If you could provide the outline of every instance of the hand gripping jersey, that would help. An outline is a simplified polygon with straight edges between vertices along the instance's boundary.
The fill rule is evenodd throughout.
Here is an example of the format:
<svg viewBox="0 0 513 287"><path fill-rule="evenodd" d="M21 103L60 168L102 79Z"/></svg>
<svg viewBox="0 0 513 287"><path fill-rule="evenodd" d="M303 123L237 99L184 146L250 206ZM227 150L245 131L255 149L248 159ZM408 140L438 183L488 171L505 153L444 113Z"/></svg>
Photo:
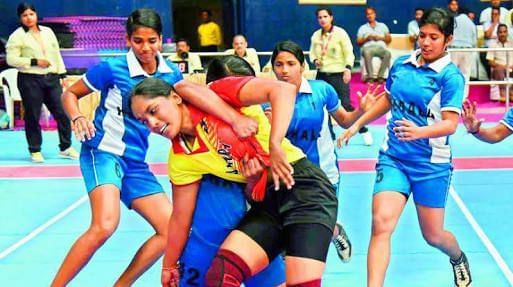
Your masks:
<svg viewBox="0 0 513 287"><path fill-rule="evenodd" d="M209 87L228 103L238 109L244 114L255 119L259 125L259 129L257 135L244 140L239 139L228 124L212 116L206 115L193 107L188 106L193 121L196 125L197 136L191 141L182 136L174 137L169 160L169 175L173 184L181 185L188 184L200 180L203 174L212 174L225 179L238 182L246 182L240 171L242 160L245 154L259 158L264 164L268 163L268 150L270 130L270 125L261 107L257 105L243 108L238 98L238 92L252 77L229 77L213 82ZM284 139L282 146L290 163L305 157L301 150L292 145L288 140ZM252 200L263 200L267 179L266 175L261 177L256 187L252 192L251 196Z"/></svg>
<svg viewBox="0 0 513 287"><path fill-rule="evenodd" d="M202 127L212 135L211 141L215 146L221 156L231 157L234 161L234 164L238 165L246 155L250 158L258 158L264 167L260 178L248 197L255 201L262 201L264 197L267 183L268 171L267 167L270 167L269 153L263 150L260 144L255 137L251 137L244 139L239 139L231 127L217 117L210 115L206 115L200 123Z"/></svg>

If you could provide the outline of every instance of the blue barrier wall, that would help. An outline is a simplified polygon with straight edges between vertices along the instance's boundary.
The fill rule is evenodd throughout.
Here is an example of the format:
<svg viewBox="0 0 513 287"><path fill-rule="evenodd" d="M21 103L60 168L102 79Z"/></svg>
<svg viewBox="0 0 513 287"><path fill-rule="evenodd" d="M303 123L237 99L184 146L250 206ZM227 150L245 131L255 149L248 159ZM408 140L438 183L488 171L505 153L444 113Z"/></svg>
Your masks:
<svg viewBox="0 0 513 287"><path fill-rule="evenodd" d="M162 18L163 24L163 34L165 38L169 37L172 33L173 29L172 24L172 1L166 0L137 0L123 1L101 0L76 0L72 1L66 0L29 0L36 8L40 18L47 16L73 16L84 15L107 16L127 16L134 10L138 8L152 8L158 11ZM17 5L22 1L14 1L2 0L0 3L0 30L0 37L7 38L19 25L18 19L16 13Z"/></svg>
<svg viewBox="0 0 513 287"><path fill-rule="evenodd" d="M297 0L269 0L265 1L243 0L243 4L240 12L243 19L240 30L247 35L250 46L262 51L271 51L276 42L287 39L297 42L305 49L309 48L311 34L319 27L315 15L318 5L299 5ZM377 20L386 24L393 33L407 33L407 23L414 18L414 8L419 7L447 7L447 0L395 0L391 1L379 0L367 0L368 5L375 7L377 11ZM349 34L355 46L355 52L359 51L355 45L357 29L366 22L365 13L365 6L359 5L331 5L337 25L343 27ZM460 6L465 6L476 13L478 18L484 8L489 7L489 2L482 2L475 0L459 0ZM502 7L510 8L512 4L509 1L502 3Z"/></svg>
<svg viewBox="0 0 513 287"><path fill-rule="evenodd" d="M314 13L318 5L299 5L297 0L222 0L226 1L233 1L238 9L239 19L235 32L246 34L251 46L260 51L270 51L275 43L282 40L289 39L296 41L305 49L309 48L310 37L314 30L319 29ZM137 0L125 1L103 0L51 0L32 0L40 16L94 15L111 16L127 16L132 10L142 7L155 8L162 15L164 30L164 38L170 37L173 31L172 16L172 0ZM377 9L377 20L387 24L392 33L406 33L407 24L413 17L414 7L431 7L435 6L446 7L447 0L395 0L391 1L379 0L368 0L367 3ZM365 6L357 5L332 5L336 23L346 29L350 36L354 40L359 26L366 22L364 11ZM16 7L19 1L12 1L2 0L0 4L0 37L7 37L18 25L18 20L16 16ZM489 6L488 2L482 2L475 0L460 0L460 6L465 6L479 15L480 11ZM507 1L502 4L506 8L511 8L511 3Z"/></svg>

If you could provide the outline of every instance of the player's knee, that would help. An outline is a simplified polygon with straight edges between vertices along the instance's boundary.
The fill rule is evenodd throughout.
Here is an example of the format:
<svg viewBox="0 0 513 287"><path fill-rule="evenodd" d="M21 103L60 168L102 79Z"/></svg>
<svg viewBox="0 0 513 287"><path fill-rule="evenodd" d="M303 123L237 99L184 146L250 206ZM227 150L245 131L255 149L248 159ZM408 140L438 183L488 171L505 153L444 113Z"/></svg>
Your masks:
<svg viewBox="0 0 513 287"><path fill-rule="evenodd" d="M117 227L117 223L111 222L104 222L106 223L98 224L94 224L90 227L89 231L92 236L97 240L100 242L103 242L107 240L115 231Z"/></svg>
<svg viewBox="0 0 513 287"><path fill-rule="evenodd" d="M425 240L430 246L437 247L441 245L443 241L443 237L442 233L438 232L434 233L423 233L423 236Z"/></svg>
<svg viewBox="0 0 513 287"><path fill-rule="evenodd" d="M393 233L394 227L393 220L389 217L385 215L374 215L372 219L372 235L375 236L389 236Z"/></svg>
<svg viewBox="0 0 513 287"><path fill-rule="evenodd" d="M236 253L226 250L220 249L214 258L212 263L205 276L206 286L240 286L245 279L251 276L251 272L249 267Z"/></svg>

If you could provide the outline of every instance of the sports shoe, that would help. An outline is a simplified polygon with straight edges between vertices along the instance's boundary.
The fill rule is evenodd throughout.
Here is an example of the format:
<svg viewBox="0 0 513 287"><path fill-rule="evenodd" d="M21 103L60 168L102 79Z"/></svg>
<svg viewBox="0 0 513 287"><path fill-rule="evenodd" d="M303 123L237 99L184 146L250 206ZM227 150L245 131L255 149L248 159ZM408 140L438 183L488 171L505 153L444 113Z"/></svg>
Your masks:
<svg viewBox="0 0 513 287"><path fill-rule="evenodd" d="M35 153L31 153L31 158L32 162L37 163L42 163L44 162L44 158L41 152L33 152Z"/></svg>
<svg viewBox="0 0 513 287"><path fill-rule="evenodd" d="M373 139L372 135L369 131L365 131L367 132L361 133L361 134L363 138L364 144L367 146L371 146L373 143Z"/></svg>
<svg viewBox="0 0 513 287"><path fill-rule="evenodd" d="M454 282L456 287L467 287L471 286L472 280L468 261L465 254L462 251L462 254L458 260L454 261L451 258L450 263L452 264L454 276Z"/></svg>
<svg viewBox="0 0 513 287"><path fill-rule="evenodd" d="M338 229L338 234L332 238L332 241L336 249L338 255L341 260L345 263L349 262L351 258L352 248L352 247L351 243L344 229L341 224L337 222L336 226Z"/></svg>
<svg viewBox="0 0 513 287"><path fill-rule="evenodd" d="M59 153L60 157L72 159L78 159L79 157L79 153L72 147L70 147L65 150L60 152Z"/></svg>

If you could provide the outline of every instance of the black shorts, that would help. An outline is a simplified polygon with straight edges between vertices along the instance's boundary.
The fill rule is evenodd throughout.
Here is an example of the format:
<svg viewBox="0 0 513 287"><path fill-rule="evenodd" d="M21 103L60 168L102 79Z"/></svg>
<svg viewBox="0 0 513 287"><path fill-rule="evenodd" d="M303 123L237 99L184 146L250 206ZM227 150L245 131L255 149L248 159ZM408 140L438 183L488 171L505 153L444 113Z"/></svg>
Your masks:
<svg viewBox="0 0 513 287"><path fill-rule="evenodd" d="M283 250L289 255L314 259L325 261L331 237L336 221L338 203L334 187L322 170L306 159L302 159L293 164L295 184L291 190L282 185L279 190L275 192L273 184L269 184L267 188L264 202L253 203L251 208L237 228L252 238L264 249L271 260ZM308 238L312 238L316 242L311 242Z"/></svg>

